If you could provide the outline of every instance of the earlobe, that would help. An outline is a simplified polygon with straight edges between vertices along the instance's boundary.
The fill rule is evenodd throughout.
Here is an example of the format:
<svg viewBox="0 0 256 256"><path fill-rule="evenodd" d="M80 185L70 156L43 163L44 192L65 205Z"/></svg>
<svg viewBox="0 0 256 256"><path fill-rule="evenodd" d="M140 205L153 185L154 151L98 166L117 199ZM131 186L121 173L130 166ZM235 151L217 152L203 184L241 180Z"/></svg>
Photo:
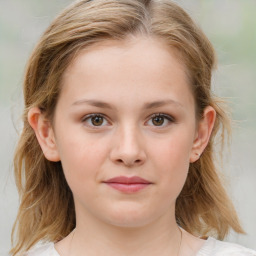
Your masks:
<svg viewBox="0 0 256 256"><path fill-rule="evenodd" d="M209 106L207 107L206 107L204 111L203 118L199 121L196 135L195 139L193 143L193 146L190 157L190 162L192 163L198 160L206 147L209 141L214 125L216 116L216 112L213 107Z"/></svg>
<svg viewBox="0 0 256 256"><path fill-rule="evenodd" d="M58 152L56 143L53 129L51 124L49 120L45 118L44 114L43 114L39 108L35 107L29 110L28 115L28 121L30 125L33 129L37 138L39 144L45 156L49 161L53 161L55 162L60 161L59 153Z"/></svg>

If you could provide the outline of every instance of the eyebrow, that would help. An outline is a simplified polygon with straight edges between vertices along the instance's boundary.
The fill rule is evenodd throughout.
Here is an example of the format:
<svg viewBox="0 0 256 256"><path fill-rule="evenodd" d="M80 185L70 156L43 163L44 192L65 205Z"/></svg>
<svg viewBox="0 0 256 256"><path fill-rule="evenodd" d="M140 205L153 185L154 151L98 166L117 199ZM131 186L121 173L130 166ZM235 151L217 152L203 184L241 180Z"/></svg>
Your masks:
<svg viewBox="0 0 256 256"><path fill-rule="evenodd" d="M114 108L111 104L101 101L89 99L84 99L76 101L72 104L72 106L81 105L85 104L93 106L100 108L103 108L114 109Z"/></svg>
<svg viewBox="0 0 256 256"><path fill-rule="evenodd" d="M169 99L165 100L163 100L151 102L149 103L145 103L143 108L148 109L150 109L160 107L167 105L175 105L179 107L180 107L184 106L180 103L176 101Z"/></svg>
<svg viewBox="0 0 256 256"><path fill-rule="evenodd" d="M74 106L81 105L85 104L93 106L100 108L111 109L115 109L115 107L108 103L102 101L90 99L84 99L76 101L71 105ZM167 105L175 105L179 107L183 107L184 106L180 103L176 101L169 99L165 99L167 100L162 100L146 103L143 105L143 109L150 109L160 107Z"/></svg>

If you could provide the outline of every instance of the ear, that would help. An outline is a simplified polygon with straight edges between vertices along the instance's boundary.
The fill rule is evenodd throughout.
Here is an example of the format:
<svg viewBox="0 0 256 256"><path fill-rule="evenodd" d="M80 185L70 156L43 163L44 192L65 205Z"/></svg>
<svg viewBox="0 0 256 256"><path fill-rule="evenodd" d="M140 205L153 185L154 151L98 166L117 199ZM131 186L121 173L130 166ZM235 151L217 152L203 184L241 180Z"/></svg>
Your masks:
<svg viewBox="0 0 256 256"><path fill-rule="evenodd" d="M44 114L43 114L39 108L35 107L29 110L28 115L28 121L30 125L33 129L37 138L38 141L45 156L49 161L53 161L55 162L60 161L60 159L56 144L54 133L52 126L49 120L45 118Z"/></svg>
<svg viewBox="0 0 256 256"><path fill-rule="evenodd" d="M203 118L199 121L195 138L194 140L192 149L190 157L190 163L192 163L199 159L201 154L202 154L208 143L214 126L216 116L216 112L213 107L209 106L207 107L206 107L204 111Z"/></svg>

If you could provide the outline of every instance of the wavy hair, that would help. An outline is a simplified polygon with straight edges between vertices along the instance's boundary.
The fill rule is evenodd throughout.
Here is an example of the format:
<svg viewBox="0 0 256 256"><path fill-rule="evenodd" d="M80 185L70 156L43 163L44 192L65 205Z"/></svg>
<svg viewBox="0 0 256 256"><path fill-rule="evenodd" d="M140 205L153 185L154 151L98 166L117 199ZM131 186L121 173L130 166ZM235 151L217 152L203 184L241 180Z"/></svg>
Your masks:
<svg viewBox="0 0 256 256"><path fill-rule="evenodd" d="M50 162L44 156L33 130L29 124L27 116L29 109L36 106L40 108L51 121L61 89L61 81L63 73L81 50L95 43L110 39L123 40L130 35L143 35L161 39L171 48L175 48L186 68L196 104L197 117L200 119L206 106L212 106L217 112L216 122L209 143L199 160L194 163L190 164L188 176L183 189L176 201L176 221L183 228L194 235L201 236L215 235L220 239L224 238L231 229L239 233L243 233L235 210L232 203L226 193L216 167L215 143L220 135L222 145L230 133L230 119L222 105L222 101L213 95L211 89L211 82L212 72L216 65L216 60L214 50L210 42L201 30L184 10L176 4L168 0L80 0L67 8L56 18L44 33L35 48L28 62L23 86L25 107L23 118L24 126L16 150L14 161L14 170L21 203L13 230L12 237L13 247L11 251L11 255L21 255L39 241L59 241L70 233L76 224L74 204L72 193L64 177L61 162Z"/></svg>

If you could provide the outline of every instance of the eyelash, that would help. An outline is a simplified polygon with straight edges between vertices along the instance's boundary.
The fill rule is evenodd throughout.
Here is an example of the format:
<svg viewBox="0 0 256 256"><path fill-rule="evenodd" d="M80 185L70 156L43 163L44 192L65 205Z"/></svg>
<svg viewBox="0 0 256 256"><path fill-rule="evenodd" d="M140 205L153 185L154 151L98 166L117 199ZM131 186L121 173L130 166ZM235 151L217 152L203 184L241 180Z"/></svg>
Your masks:
<svg viewBox="0 0 256 256"><path fill-rule="evenodd" d="M149 120L152 120L154 118L159 117L163 118L169 122L167 123L175 123L175 119L171 116L167 114L161 113L158 113L151 115ZM166 125L164 126L160 125L162 126L159 126L155 125L155 127L166 127Z"/></svg>
<svg viewBox="0 0 256 256"><path fill-rule="evenodd" d="M87 120L97 117L104 118L102 119L107 120L105 116L105 115L98 113L96 113L94 114L85 115L87 116L83 117L82 122L85 123L87 122ZM92 128L97 129L97 127L101 127L103 125L97 126L90 124L91 125L86 125L89 126Z"/></svg>
<svg viewBox="0 0 256 256"><path fill-rule="evenodd" d="M157 117L161 117L168 121L168 123L175 123L175 118L167 114L161 113L154 113L156 114L151 115L146 123L150 121L151 120L152 122L152 119ZM95 114L90 114L83 117L82 122L85 123L89 120L93 118L98 117L102 118L108 122L108 121L104 114L98 113L93 113ZM90 126L88 127L95 129L99 129L96 127L101 127L105 125L102 125L96 126L92 124L90 124L86 126ZM152 126L162 128L168 126L168 124L163 126L152 125Z"/></svg>

